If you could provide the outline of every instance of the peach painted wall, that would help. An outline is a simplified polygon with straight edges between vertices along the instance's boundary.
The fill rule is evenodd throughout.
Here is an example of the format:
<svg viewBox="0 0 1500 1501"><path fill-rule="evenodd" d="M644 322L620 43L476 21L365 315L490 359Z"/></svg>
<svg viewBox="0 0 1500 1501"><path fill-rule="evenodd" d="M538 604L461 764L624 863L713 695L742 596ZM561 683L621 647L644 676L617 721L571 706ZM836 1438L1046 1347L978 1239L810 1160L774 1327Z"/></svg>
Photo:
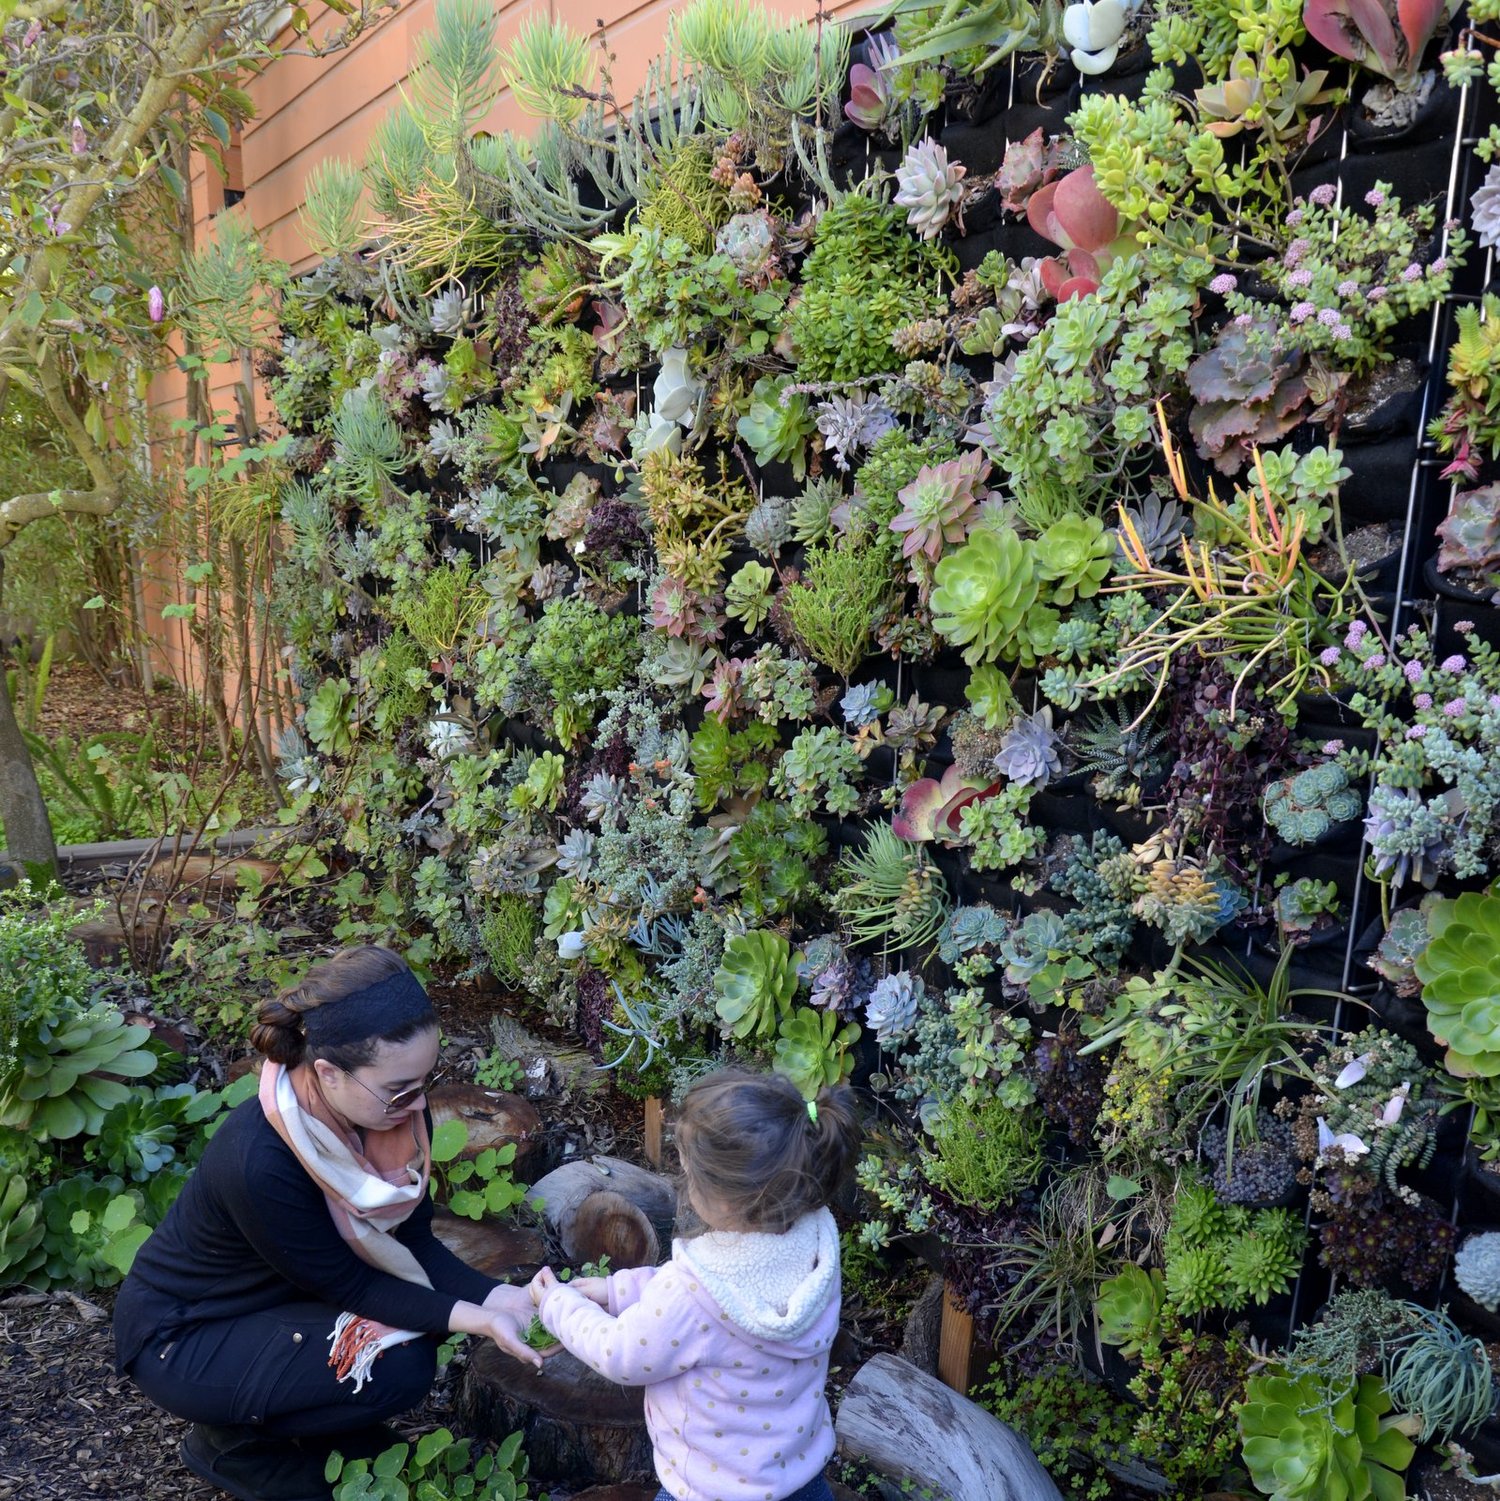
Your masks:
<svg viewBox="0 0 1500 1501"><path fill-rule="evenodd" d="M400 90L416 58L419 38L431 27L435 0L403 0L398 9L346 50L325 58L284 57L248 85L256 116L244 126L238 154L245 198L240 207L264 237L269 251L302 272L313 264L297 218L308 177L321 162L334 157L361 164L375 124L400 103ZM500 47L506 47L526 18L543 13L589 33L604 21L616 94L629 96L642 84L649 63L661 50L669 17L689 0L496 0ZM160 620L159 608L177 598L180 586L170 559L157 559L146 588L150 634L177 676L191 671L190 643L181 622ZM158 443L177 444L169 425L184 414L184 386L177 371L165 371L153 382L149 400ZM199 237L211 234L214 211L222 204L222 185L215 171L199 160L190 183ZM527 133L535 125L503 88L481 127ZM216 409L232 413L237 369L219 369L210 388ZM766 8L786 19L816 17L818 0L772 0ZM831 0L824 14L852 17L877 9L872 0ZM333 26L337 18L325 10L314 22L315 31ZM263 395L259 407L263 422L270 414Z"/></svg>

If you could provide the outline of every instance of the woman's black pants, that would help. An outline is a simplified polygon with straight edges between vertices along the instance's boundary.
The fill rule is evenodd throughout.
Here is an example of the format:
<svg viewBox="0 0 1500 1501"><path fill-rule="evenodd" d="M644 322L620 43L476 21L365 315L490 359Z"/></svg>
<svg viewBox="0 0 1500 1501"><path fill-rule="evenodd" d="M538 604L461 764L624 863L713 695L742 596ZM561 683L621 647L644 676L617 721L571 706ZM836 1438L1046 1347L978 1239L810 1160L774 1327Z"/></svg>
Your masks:
<svg viewBox="0 0 1500 1501"><path fill-rule="evenodd" d="M252 1425L286 1437L313 1437L345 1432L384 1420L418 1405L430 1390L436 1375L437 1339L428 1336L387 1349L374 1363L372 1377L357 1394L352 1381L339 1382L328 1362L330 1335L340 1312L327 1305L307 1301L253 1314L194 1326L170 1340L147 1343L128 1373L151 1402L177 1417L212 1425Z"/></svg>

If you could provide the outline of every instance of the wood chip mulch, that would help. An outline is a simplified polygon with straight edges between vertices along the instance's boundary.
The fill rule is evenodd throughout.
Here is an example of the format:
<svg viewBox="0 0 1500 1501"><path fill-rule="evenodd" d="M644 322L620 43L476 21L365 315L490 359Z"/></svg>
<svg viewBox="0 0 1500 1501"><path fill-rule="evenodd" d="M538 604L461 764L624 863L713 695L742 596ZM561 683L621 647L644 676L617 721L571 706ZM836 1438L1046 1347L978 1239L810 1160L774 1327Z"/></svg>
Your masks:
<svg viewBox="0 0 1500 1501"><path fill-rule="evenodd" d="M107 1309L58 1295L37 1299L24 1294L0 1302L0 1501L67 1501L84 1497L112 1501L214 1501L221 1495L182 1467L176 1451L187 1425L153 1407L128 1380L113 1373L113 1343Z"/></svg>

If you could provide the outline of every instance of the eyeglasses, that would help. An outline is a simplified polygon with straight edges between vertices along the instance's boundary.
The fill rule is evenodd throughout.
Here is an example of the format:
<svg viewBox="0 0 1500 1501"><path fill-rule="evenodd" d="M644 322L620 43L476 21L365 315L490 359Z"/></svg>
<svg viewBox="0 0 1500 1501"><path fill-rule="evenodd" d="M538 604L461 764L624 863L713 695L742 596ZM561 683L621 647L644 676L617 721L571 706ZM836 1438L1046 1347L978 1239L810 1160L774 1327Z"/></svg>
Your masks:
<svg viewBox="0 0 1500 1501"><path fill-rule="evenodd" d="M344 1070L347 1077L364 1089L382 1104L384 1114L388 1115L402 1111L414 1104L445 1078L451 1070L444 1068L436 1070L419 1084L400 1090L387 1099L348 1070Z"/></svg>

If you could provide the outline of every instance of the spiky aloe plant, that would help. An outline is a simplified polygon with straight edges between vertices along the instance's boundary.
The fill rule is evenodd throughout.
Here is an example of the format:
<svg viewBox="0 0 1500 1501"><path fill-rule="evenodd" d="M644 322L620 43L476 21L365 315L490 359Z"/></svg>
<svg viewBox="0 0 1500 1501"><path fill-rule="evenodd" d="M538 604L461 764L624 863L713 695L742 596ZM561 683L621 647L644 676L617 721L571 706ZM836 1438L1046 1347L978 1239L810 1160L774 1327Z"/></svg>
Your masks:
<svg viewBox="0 0 1500 1501"><path fill-rule="evenodd" d="M920 846L899 839L888 824L870 825L863 850L847 852L839 863L840 886L831 897L831 906L844 918L856 942L880 942L888 952L933 943L949 912L946 882Z"/></svg>

